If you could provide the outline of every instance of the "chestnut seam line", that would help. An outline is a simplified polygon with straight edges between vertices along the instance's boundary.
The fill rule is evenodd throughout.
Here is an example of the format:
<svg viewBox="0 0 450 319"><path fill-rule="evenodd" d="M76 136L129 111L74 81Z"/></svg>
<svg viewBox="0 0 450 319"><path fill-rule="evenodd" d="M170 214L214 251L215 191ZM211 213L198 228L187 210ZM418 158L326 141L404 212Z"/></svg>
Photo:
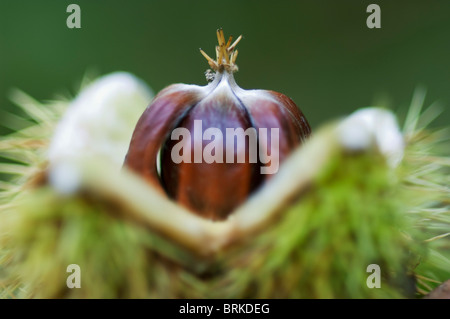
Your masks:
<svg viewBox="0 0 450 319"><path fill-rule="evenodd" d="M237 95L232 88L232 87L229 82L228 78L227 77L227 82L230 87L231 91L238 101L240 105L243 109L249 120L252 128L256 129L254 130L258 130L258 129L255 124L254 120L251 114L245 106L245 105L242 101ZM263 179L256 183L258 184L261 183L260 185L258 185L254 191L255 191L259 188L264 181L264 178L261 178ZM259 136L257 133L257 139L258 151L259 149ZM259 160L257 163L258 164L258 168L261 168L262 164Z"/></svg>
<svg viewBox="0 0 450 319"><path fill-rule="evenodd" d="M258 129L255 124L253 118L248 110L245 106L245 105L237 95L231 87L230 83L229 82L227 78L227 83L228 83L233 94L238 101L240 105L243 109L249 120L252 128L253 128L256 130ZM257 142L259 146L259 137L257 134Z"/></svg>
<svg viewBox="0 0 450 319"><path fill-rule="evenodd" d="M250 113L245 106L245 105L233 90L230 90L234 93L233 94L237 99L241 105L244 109L244 111L248 116L250 120L250 122L253 128L255 128L257 131L258 129L255 124L253 118ZM257 145L259 145L259 137L257 134ZM261 162L258 162L259 166L259 167L263 166ZM296 120L295 117L294 120ZM229 84L228 80L227 81Z"/></svg>
<svg viewBox="0 0 450 319"><path fill-rule="evenodd" d="M205 96L203 97L197 102L186 109L172 127L170 128L169 132L172 132L174 129L178 127L183 120L194 107L198 105L201 101L209 96L219 85L221 81L222 80L219 80L216 86L212 88L210 92ZM161 156L155 160L159 161L160 165L160 172L157 171L158 179L162 187L168 196L171 197L163 180L162 175L163 175L163 171L161 163ZM164 148L168 141L171 134L167 134L167 137L165 138L156 155L157 157L160 152ZM162 156L162 151L161 154Z"/></svg>
<svg viewBox="0 0 450 319"><path fill-rule="evenodd" d="M189 107L179 116L177 120L171 127L164 141L160 147L158 152L156 156L158 156L159 152L161 152L160 156L156 160L160 162L160 173L158 174L158 178L160 182L161 185L168 196L171 197L166 186L162 177L163 173L163 167L161 161L163 152L168 142L171 135L171 133L174 129L178 127L192 109L199 104L201 100L200 100Z"/></svg>
<svg viewBox="0 0 450 319"><path fill-rule="evenodd" d="M250 123L251 127L255 129L255 130L259 130L258 129L251 114L245 105L232 88L232 87L229 82L228 78L227 77L227 82L230 87L232 93L235 97L236 98L247 117ZM252 188L254 187L253 192L254 192L258 191L265 181L265 178L264 178L259 175L258 179L250 183L255 185L251 185L251 189ZM256 164L259 170L263 165L259 160ZM258 146L258 151L259 149L259 136L257 133L257 138L256 142ZM256 187L253 186L256 185Z"/></svg>

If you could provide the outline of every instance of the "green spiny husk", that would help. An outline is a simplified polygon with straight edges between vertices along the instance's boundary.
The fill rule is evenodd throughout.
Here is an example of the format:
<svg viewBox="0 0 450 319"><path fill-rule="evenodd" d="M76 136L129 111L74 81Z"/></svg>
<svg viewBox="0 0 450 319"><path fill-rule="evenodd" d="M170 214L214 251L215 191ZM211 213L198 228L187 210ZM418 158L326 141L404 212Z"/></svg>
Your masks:
<svg viewBox="0 0 450 319"><path fill-rule="evenodd" d="M3 224L9 231L3 244L12 252L9 269L13 278L17 277L27 284L23 297L72 298L155 297L226 298L337 298L395 297L406 296L405 287L410 286L408 270L412 263L410 256L415 244L401 232L408 228L398 201L392 200L397 194L395 177L378 154L341 154L337 155L317 178L310 190L283 212L273 226L206 260L189 254L181 248L163 239L154 232L118 218L117 209L106 199L83 196L61 198L49 187L41 187L21 195L18 206L3 215ZM366 284L368 264L378 263L386 276L381 289L369 289ZM75 263L82 269L82 289L68 289L66 285L66 266Z"/></svg>
<svg viewBox="0 0 450 319"><path fill-rule="evenodd" d="M144 225L123 217L128 214L127 208L110 198L87 191L76 195L63 197L45 183L29 183L37 176L45 174L45 150L57 119L59 108L41 124L44 119L35 119L39 124L18 132L0 141L1 155L17 162L13 177L4 179L4 189L1 193L0 256L0 297L39 298L114 298L118 297L159 298L369 298L411 297L415 294L413 277L417 279L417 291L421 294L427 293L440 282L450 278L449 243L448 236L439 237L450 229L450 219L448 211L448 148L442 147L447 141L444 132L430 132L420 126L409 131L404 159L398 170L392 170L375 150L359 153L335 152L305 191L279 212L277 219L265 228L209 256L199 256ZM67 265L79 264L82 272L82 289L67 289ZM368 264L380 264L382 275L381 289L369 289L366 284ZM41 114L35 110L46 106L33 104L33 114Z"/></svg>
<svg viewBox="0 0 450 319"><path fill-rule="evenodd" d="M402 166L402 185L403 195L402 202L408 213L405 217L414 219L413 228L423 241L424 248L414 272L417 280L417 290L420 295L427 294L441 283L450 278L450 214L449 205L450 201L449 178L449 171L450 163L448 138L449 134L447 128L431 132L425 128L418 128L410 137L404 162Z"/></svg>
<svg viewBox="0 0 450 319"><path fill-rule="evenodd" d="M236 282L243 276L242 271L247 272L247 283L243 287L252 287L253 291L246 291L246 297L271 298L351 298L396 297L411 295L411 285L408 268L412 261L411 254L416 248L414 242L403 234L402 230L408 229L407 221L403 218L400 203L394 199L398 192L395 179L380 157L375 154L337 154L316 180L310 191L304 195L283 213L277 225L250 243L247 249L247 265L234 273ZM374 263L380 265L386 278L382 285L383 289L369 289L366 284L368 274L366 270L367 266Z"/></svg>

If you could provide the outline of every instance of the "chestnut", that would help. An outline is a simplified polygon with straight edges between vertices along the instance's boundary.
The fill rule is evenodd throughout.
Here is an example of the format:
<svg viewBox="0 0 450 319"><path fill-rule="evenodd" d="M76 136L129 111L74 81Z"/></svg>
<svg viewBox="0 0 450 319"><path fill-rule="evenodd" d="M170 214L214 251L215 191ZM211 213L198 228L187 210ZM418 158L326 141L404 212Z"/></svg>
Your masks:
<svg viewBox="0 0 450 319"><path fill-rule="evenodd" d="M209 83L205 86L181 84L173 84L160 91L141 116L134 131L124 165L141 176L160 191L198 215L213 220L225 220L231 212L278 170L279 164L310 135L311 129L304 115L290 98L280 93L266 90L244 90L237 85L233 75L238 69L236 62L238 52L235 48L242 36L232 43L232 37L225 41L223 30L217 31L216 61L200 49L213 71L206 72Z"/></svg>

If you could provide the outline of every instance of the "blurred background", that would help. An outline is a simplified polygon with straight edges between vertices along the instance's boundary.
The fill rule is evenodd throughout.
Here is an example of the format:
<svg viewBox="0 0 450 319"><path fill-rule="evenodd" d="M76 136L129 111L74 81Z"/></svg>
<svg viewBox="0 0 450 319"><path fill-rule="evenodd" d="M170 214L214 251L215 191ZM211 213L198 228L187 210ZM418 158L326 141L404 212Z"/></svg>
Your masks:
<svg viewBox="0 0 450 319"><path fill-rule="evenodd" d="M434 125L447 126L450 102L450 0L418 1L371 1L333 0L319 1L249 0L207 1L81 0L20 0L0 0L0 111L17 112L7 96L12 87L20 88L38 100L49 100L59 93L75 95L86 71L99 75L121 70L133 73L149 84L155 92L172 83L207 84L203 72L209 67L197 48L202 47L208 54L213 55L216 42L215 29L223 26L226 36L243 34L244 38L239 45L237 83L244 88L272 89L290 96L303 111L314 129L327 120L349 113L358 108L375 104L389 106L404 115L416 87L422 86L427 89L426 105L439 100L446 110ZM67 7L71 2L81 6L81 29L70 29L66 27ZM366 27L367 7L371 2L381 6L381 29L370 29ZM0 134L9 132L8 128L1 127Z"/></svg>

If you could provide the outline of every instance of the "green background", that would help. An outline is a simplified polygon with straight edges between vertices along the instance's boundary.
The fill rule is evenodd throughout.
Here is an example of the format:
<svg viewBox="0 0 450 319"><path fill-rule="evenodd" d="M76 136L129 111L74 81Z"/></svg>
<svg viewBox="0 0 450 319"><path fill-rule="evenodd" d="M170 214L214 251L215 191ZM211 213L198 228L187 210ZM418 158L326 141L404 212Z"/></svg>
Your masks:
<svg viewBox="0 0 450 319"><path fill-rule="evenodd" d="M376 104L382 104L404 112L416 87L422 84L427 90L426 105L439 100L447 110L450 103L450 1L334 1L261 1L146 1L140 0L118 1L87 0L83 1L47 0L0 0L0 108L11 111L15 108L8 98L8 91L16 86L39 100L50 100L58 93L74 93L87 70L94 70L98 75L120 70L133 73L147 82L155 92L172 83L179 82L201 84L206 83L203 73L208 66L198 51L199 46L212 56L216 42L215 29L223 26L226 36L244 34L244 39L239 45L237 83L244 88L272 89L289 95L303 111L314 128L329 119L346 114L360 107ZM366 8L371 2L381 6L381 29L368 29ZM68 29L66 8L72 2L81 6L81 29ZM448 124L448 109L436 122L440 126ZM3 128L0 133L9 132Z"/></svg>

